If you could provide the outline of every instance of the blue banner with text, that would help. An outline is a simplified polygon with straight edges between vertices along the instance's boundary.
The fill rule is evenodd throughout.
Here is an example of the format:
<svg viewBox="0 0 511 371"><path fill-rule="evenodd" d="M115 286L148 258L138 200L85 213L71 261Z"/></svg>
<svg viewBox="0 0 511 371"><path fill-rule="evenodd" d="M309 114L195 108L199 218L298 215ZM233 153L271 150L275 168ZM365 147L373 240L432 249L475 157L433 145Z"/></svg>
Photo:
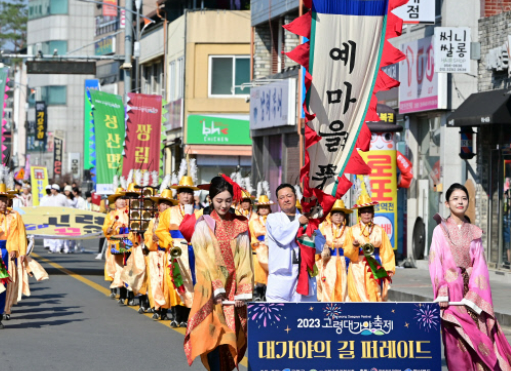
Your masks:
<svg viewBox="0 0 511 371"><path fill-rule="evenodd" d="M441 370L440 310L438 304L430 303L249 303L248 308L248 355L249 371L428 371Z"/></svg>

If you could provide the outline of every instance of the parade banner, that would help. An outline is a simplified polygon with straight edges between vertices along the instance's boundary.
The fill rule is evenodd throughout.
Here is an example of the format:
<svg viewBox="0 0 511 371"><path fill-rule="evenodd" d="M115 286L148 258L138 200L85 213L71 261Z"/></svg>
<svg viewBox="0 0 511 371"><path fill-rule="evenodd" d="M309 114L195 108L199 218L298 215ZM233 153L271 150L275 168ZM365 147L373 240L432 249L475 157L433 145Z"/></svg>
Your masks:
<svg viewBox="0 0 511 371"><path fill-rule="evenodd" d="M46 167L42 167L32 166L30 168L31 180L31 184L33 201L33 206L39 206L41 200L46 194L46 188L48 185L48 175Z"/></svg>
<svg viewBox="0 0 511 371"><path fill-rule="evenodd" d="M136 169L159 172L160 162L162 111L162 97L157 95L152 95L128 93L127 110L128 119L126 123L126 129L124 149L123 169L122 174L127 178L131 169Z"/></svg>
<svg viewBox="0 0 511 371"><path fill-rule="evenodd" d="M47 106L45 101L39 101L35 103L36 121L36 131L35 138L38 143L37 147L43 152L46 151L47 139L48 139L47 135L48 125Z"/></svg>
<svg viewBox="0 0 511 371"><path fill-rule="evenodd" d="M86 79L85 82L84 109L84 136L83 134L84 142L84 170L89 170L94 167L92 161L95 157L94 130L90 127L93 120L92 113L92 107L90 97L90 90L99 90L99 80L95 79Z"/></svg>
<svg viewBox="0 0 511 371"><path fill-rule="evenodd" d="M87 211L66 207L40 207L14 208L20 213L26 228L27 235L32 235L37 238L68 239L88 239L97 238L103 235L102 227L104 223L105 215L97 212Z"/></svg>
<svg viewBox="0 0 511 371"><path fill-rule="evenodd" d="M396 238L397 230L398 209L397 198L397 163L396 158L397 154L396 150L371 150L360 154L371 170L369 176L371 188L371 199L380 203L375 207L374 223L382 227L387 234L394 249L397 249L397 242Z"/></svg>
<svg viewBox="0 0 511 371"><path fill-rule="evenodd" d="M305 138L306 142L305 165L301 172L304 183L304 197L311 197L316 189L339 198L349 189L349 182L343 174L367 174L370 170L365 164L358 153L359 149L366 152L369 148L370 134L365 121L379 121L376 111L376 92L389 89L400 84L380 70L381 68L397 62L404 56L401 52L388 43L387 39L398 36L401 30L402 21L390 11L406 2L406 0L309 0L304 3L311 11L284 27L294 33L311 39L309 42L300 45L287 55L307 69L306 77L307 97Z"/></svg>
<svg viewBox="0 0 511 371"><path fill-rule="evenodd" d="M2 156L2 162L4 159L6 154L4 152L8 149L4 144L5 140L5 136L4 134L6 131L5 127L7 122L4 118L5 110L7 102L6 101L8 97L6 93L10 90L6 83L9 81L8 75L8 71L9 71L8 67L0 68L0 108L1 130L0 144Z"/></svg>
<svg viewBox="0 0 511 371"><path fill-rule="evenodd" d="M90 91L93 113L93 121L96 155L95 165L96 183L96 193L112 193L112 179L122 165L123 142L125 134L125 113L121 96L95 90Z"/></svg>
<svg viewBox="0 0 511 371"><path fill-rule="evenodd" d="M56 136L54 138L54 148L53 159L54 157L53 171L54 177L63 175L62 174L63 150L63 139Z"/></svg>
<svg viewBox="0 0 511 371"><path fill-rule="evenodd" d="M439 305L435 303L250 303L248 307L248 371L282 371L301 370L305 371L328 370L376 370L409 371L413 370L436 371L442 368L441 356L440 313Z"/></svg>

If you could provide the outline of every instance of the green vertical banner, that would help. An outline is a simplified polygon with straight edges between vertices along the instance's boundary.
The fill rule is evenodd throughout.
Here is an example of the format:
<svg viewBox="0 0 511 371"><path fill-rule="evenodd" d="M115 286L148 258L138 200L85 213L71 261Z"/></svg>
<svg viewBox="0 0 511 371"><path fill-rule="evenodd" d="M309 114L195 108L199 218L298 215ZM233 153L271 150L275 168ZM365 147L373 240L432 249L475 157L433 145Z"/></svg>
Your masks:
<svg viewBox="0 0 511 371"><path fill-rule="evenodd" d="M84 170L91 170L94 166L93 161L95 158L95 152L90 150L94 148L94 132L91 126L92 120L92 107L90 95L90 90L99 90L99 80L95 79L85 79L84 102L84 145L83 150L84 160L83 162L84 166Z"/></svg>
<svg viewBox="0 0 511 371"><path fill-rule="evenodd" d="M100 194L108 194L114 192L112 184L113 176L119 172L122 168L123 148L123 143L125 135L125 112L122 98L118 95L103 92L95 90L90 90L92 106L95 144L96 162L95 176L96 180L96 192Z"/></svg>

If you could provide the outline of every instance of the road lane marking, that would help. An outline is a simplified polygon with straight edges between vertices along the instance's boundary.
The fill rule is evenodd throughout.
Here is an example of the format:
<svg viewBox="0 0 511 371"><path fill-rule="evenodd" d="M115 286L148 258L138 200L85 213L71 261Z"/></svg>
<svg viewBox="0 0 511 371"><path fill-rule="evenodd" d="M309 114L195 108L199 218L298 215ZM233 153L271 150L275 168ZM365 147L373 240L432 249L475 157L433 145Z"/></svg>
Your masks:
<svg viewBox="0 0 511 371"><path fill-rule="evenodd" d="M75 273L52 261L32 251L32 256L48 264L75 279L96 290L102 293L106 296L109 296L111 292L110 290L80 275ZM186 329L181 327L177 328L173 328L163 321L157 320L152 322L156 322L165 327L172 330L176 331L184 336L186 332ZM247 358L246 356L240 363L240 364L248 368ZM152 319L152 313L144 313L145 316ZM134 307L128 306L130 308L138 312L138 308Z"/></svg>

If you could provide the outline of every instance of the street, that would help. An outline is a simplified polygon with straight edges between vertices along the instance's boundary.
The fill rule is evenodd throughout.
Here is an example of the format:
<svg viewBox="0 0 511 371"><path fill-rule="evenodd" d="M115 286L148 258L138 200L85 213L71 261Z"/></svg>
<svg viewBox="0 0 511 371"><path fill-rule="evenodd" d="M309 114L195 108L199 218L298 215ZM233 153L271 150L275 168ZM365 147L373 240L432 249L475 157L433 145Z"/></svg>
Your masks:
<svg viewBox="0 0 511 371"><path fill-rule="evenodd" d="M138 307L121 306L114 300L107 297L109 293L108 285L103 279L103 261L94 260L95 251L87 250L91 253L64 255L49 255L41 246L37 246L33 257L44 266L50 276L49 280L38 282L31 280L32 296L25 299L13 309L12 320L4 322L5 328L1 334L1 338L10 340L2 343L1 351L2 371L39 370L53 370L57 371L130 370L168 369L175 370L204 370L200 360L196 360L192 367L188 367L183 349L184 329L173 330L169 325L169 321L153 321L149 314L143 315L137 313ZM64 272L56 267L64 267L69 270ZM239 370L247 370L244 366ZM49 264L50 259L54 266Z"/></svg>
<svg viewBox="0 0 511 371"><path fill-rule="evenodd" d="M41 246L37 246L33 257L44 266L50 276L49 280L38 282L31 280L31 297L25 299L13 309L12 320L4 322L6 327L2 332L2 337L9 338L8 342L2 344L1 356L3 363L2 371L37 370L65 370L82 371L109 370L115 368L121 370L144 370L164 367L174 370L204 370L200 360L196 360L192 367L188 367L183 349L184 329L171 329L168 321L154 321L149 314L142 315L137 313L138 307L120 306L117 301L109 298L108 284L103 279L103 261L94 260L98 240L85 241L85 253L68 254L48 254ZM511 340L511 329L504 328L507 338ZM246 360L239 370L246 370ZM444 359L442 370L447 370Z"/></svg>

